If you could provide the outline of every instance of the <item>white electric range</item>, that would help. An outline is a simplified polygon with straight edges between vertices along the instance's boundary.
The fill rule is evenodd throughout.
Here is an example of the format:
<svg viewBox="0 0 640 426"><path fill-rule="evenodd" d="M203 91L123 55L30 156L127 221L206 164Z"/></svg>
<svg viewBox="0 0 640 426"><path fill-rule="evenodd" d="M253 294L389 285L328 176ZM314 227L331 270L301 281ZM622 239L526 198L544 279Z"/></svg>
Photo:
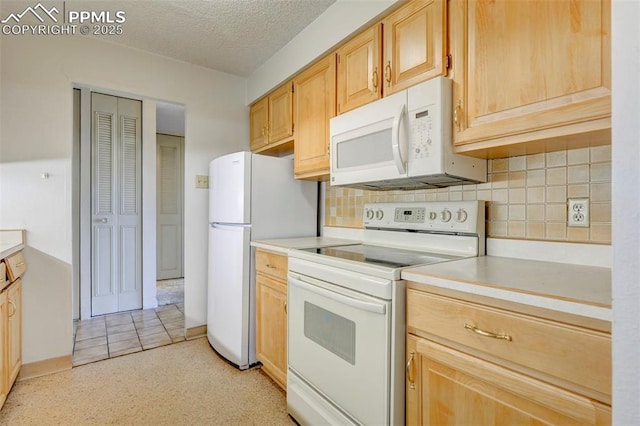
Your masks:
<svg viewBox="0 0 640 426"><path fill-rule="evenodd" d="M300 424L404 424L405 354L405 285L400 276L402 270L409 267L482 255L485 249L485 214L483 201L457 201L451 202L376 203L366 204L363 212L364 238L361 244L310 249L292 250L289 255L288 290L288 352L287 405L290 413Z"/></svg>

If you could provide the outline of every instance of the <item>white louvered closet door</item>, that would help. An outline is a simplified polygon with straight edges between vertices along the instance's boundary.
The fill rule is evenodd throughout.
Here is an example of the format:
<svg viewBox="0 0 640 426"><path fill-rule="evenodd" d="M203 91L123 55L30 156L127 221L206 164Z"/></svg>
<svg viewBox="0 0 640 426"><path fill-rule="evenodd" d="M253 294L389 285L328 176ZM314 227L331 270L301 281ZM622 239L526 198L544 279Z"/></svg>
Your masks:
<svg viewBox="0 0 640 426"><path fill-rule="evenodd" d="M92 316L141 308L142 294L141 243L141 102L133 100L94 93L92 97L92 277Z"/></svg>
<svg viewBox="0 0 640 426"><path fill-rule="evenodd" d="M183 214L183 137L161 134L157 134L157 210L157 279L171 279L183 277Z"/></svg>

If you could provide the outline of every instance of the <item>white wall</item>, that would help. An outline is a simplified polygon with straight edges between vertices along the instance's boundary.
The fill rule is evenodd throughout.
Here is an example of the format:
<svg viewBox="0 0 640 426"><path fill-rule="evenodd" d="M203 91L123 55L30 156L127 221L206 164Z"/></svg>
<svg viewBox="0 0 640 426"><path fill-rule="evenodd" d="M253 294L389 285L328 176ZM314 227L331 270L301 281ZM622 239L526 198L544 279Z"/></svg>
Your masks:
<svg viewBox="0 0 640 426"><path fill-rule="evenodd" d="M183 105L163 102L158 102L156 105L156 133L166 134L184 137L185 130L184 107Z"/></svg>
<svg viewBox="0 0 640 426"><path fill-rule="evenodd" d="M247 104L251 103L283 82L310 63L323 55L346 38L376 18L380 16L399 0L337 0L328 9L302 31L291 41L281 49L249 76L247 86Z"/></svg>
<svg viewBox="0 0 640 426"><path fill-rule="evenodd" d="M612 149L613 243L613 420L616 425L640 425L640 281L639 277L640 267L640 159L640 122L638 114L640 110L640 87L637 80L640 72L640 2L613 1L612 5L613 119Z"/></svg>
<svg viewBox="0 0 640 426"><path fill-rule="evenodd" d="M72 86L76 84L136 95L149 100L156 99L184 104L186 109L185 156L185 292L186 327L206 324L207 191L194 188L195 174L207 174L209 160L222 154L248 148L248 112L245 103L246 79L240 78L109 43L89 37L41 36L3 36L0 51L1 122L0 141L0 228L26 228L28 245L67 264L71 264L71 166L72 144ZM71 354L71 283L64 279L46 283L49 290L46 294L35 291L42 283L30 284L25 278L25 296L24 363ZM52 317L65 319L51 330L47 342L40 342L31 327L47 324ZM30 268L39 268L38 260L34 258ZM49 180L39 178L44 171L50 174ZM147 177L144 188L151 191Z"/></svg>

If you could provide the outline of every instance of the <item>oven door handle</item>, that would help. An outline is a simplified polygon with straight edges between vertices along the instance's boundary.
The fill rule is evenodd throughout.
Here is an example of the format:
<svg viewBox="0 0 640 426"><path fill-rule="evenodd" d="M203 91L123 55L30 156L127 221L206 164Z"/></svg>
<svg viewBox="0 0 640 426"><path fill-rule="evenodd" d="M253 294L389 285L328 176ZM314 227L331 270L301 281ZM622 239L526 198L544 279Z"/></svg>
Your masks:
<svg viewBox="0 0 640 426"><path fill-rule="evenodd" d="M288 279L289 283L321 296L325 297L357 309L383 315L386 314L386 305L369 302L360 300L327 290L305 281L302 277L297 278L290 275Z"/></svg>

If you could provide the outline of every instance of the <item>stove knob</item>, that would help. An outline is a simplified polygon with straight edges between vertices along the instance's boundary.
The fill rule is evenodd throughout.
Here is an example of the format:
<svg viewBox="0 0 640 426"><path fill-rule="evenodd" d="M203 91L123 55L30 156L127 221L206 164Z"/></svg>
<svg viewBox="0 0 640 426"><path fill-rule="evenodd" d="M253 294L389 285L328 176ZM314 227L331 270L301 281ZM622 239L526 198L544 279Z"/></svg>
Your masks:
<svg viewBox="0 0 640 426"><path fill-rule="evenodd" d="M368 220L372 220L374 217L374 211L371 209L366 209L366 217Z"/></svg>
<svg viewBox="0 0 640 426"><path fill-rule="evenodd" d="M462 223L466 221L468 217L468 216L467 212L463 209L459 209L456 213L456 218L457 222Z"/></svg>
<svg viewBox="0 0 640 426"><path fill-rule="evenodd" d="M384 214L383 210L379 209L378 209L375 214L377 220L382 220L384 216Z"/></svg>
<svg viewBox="0 0 640 426"><path fill-rule="evenodd" d="M441 213L440 215L443 222L448 222L451 220L452 216L452 214L450 210L444 209Z"/></svg>
<svg viewBox="0 0 640 426"><path fill-rule="evenodd" d="M434 211L430 211L429 214L429 219L432 220L432 221L437 219L437 213Z"/></svg>

